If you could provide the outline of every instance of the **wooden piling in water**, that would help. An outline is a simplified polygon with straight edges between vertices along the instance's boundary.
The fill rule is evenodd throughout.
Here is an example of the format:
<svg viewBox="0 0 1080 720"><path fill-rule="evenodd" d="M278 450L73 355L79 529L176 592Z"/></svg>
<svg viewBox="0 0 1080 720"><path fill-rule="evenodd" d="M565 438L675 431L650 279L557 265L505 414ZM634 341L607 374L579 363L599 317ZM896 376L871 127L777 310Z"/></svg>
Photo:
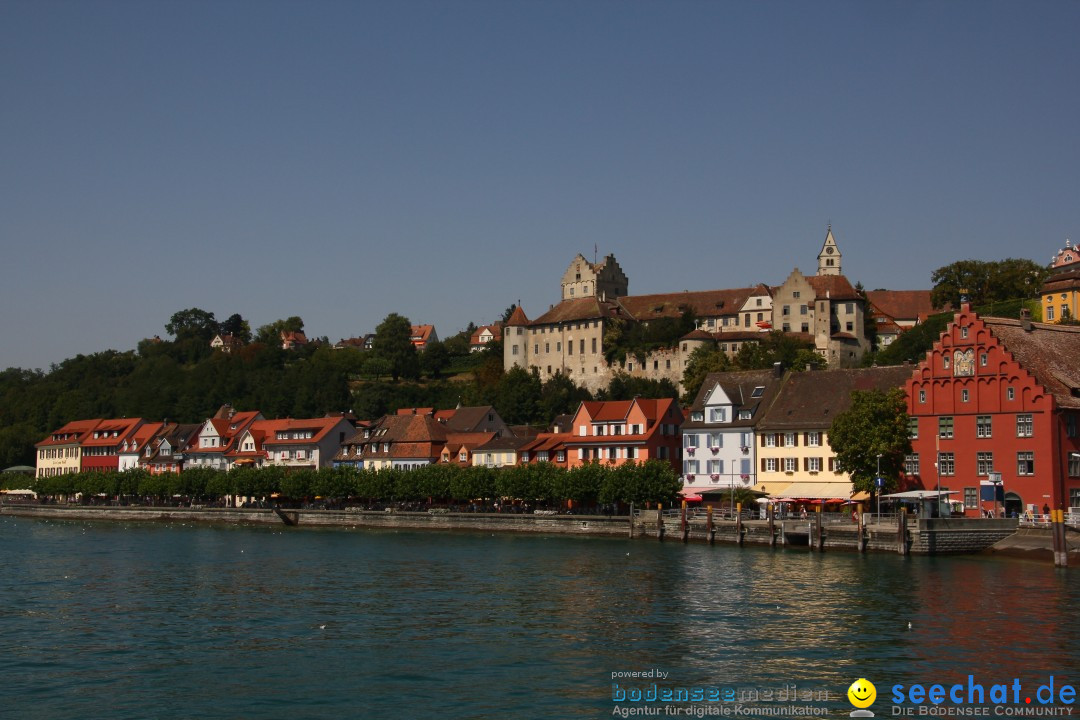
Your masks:
<svg viewBox="0 0 1080 720"><path fill-rule="evenodd" d="M713 523L713 508L711 504L707 508L707 514L706 527L708 539L710 544L714 544L715 540L715 531Z"/></svg>
<svg viewBox="0 0 1080 720"><path fill-rule="evenodd" d="M898 551L900 555L907 555L909 550L907 540L907 531L906 512L902 507L898 516L898 529L897 533Z"/></svg>
<svg viewBox="0 0 1080 720"><path fill-rule="evenodd" d="M769 532L769 543L770 547L775 547L777 543L775 528L775 508L770 502L767 506L767 516Z"/></svg>

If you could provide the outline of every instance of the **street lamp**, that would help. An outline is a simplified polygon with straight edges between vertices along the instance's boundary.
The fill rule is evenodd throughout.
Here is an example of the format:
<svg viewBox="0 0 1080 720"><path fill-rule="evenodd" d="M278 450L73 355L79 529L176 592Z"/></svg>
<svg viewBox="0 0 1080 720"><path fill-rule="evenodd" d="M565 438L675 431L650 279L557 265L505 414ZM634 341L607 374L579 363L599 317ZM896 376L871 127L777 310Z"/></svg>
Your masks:
<svg viewBox="0 0 1080 720"><path fill-rule="evenodd" d="M1003 490L1003 482L1002 473L998 472L990 472L990 481L994 487L995 516L997 515L997 511L999 488ZM1004 497L1003 492L1001 492L1002 502L1004 502Z"/></svg>

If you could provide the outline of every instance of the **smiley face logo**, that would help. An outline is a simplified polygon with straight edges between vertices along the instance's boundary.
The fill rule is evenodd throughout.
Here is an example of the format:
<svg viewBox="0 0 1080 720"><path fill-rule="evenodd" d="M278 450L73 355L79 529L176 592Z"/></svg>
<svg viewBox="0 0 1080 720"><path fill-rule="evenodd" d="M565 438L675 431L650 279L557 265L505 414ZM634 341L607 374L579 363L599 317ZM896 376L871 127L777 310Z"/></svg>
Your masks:
<svg viewBox="0 0 1080 720"><path fill-rule="evenodd" d="M864 678L860 678L851 684L848 690L847 695L849 700L854 707L862 709L868 707L873 704L876 698L876 688L872 683Z"/></svg>

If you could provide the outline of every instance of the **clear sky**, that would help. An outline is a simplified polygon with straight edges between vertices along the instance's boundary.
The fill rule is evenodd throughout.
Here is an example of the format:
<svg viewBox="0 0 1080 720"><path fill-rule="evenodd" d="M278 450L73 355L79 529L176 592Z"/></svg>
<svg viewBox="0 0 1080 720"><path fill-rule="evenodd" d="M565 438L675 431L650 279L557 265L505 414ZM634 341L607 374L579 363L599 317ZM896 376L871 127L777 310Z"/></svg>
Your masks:
<svg viewBox="0 0 1080 720"><path fill-rule="evenodd" d="M635 294L781 283L794 266L812 273L829 221L844 256L844 273L869 288L929 289L932 269L962 258L1028 257L1046 263L1067 238L1080 239L1080 2L726 2L453 0L368 2L0 0L0 332L0 366L44 368L80 353L132 349L142 338L160 334L173 311L197 306L223 319L238 311L255 327L293 314L303 317L309 335L337 339L369 332L391 311L435 326L440 336L493 320L518 299L533 318L559 299L559 278L576 253L615 253Z"/></svg>

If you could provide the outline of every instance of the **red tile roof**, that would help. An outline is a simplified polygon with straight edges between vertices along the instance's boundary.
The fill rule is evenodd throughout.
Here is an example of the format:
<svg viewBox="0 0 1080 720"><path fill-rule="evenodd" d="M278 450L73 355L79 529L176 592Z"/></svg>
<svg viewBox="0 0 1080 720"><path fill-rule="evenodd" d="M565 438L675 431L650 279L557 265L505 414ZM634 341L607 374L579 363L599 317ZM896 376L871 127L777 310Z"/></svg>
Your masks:
<svg viewBox="0 0 1080 720"><path fill-rule="evenodd" d="M528 326L530 322L520 306L517 306L514 310L506 322L506 326Z"/></svg>
<svg viewBox="0 0 1080 720"><path fill-rule="evenodd" d="M895 320L917 321L921 318L938 311L932 306L930 290L875 290L866 292L874 311Z"/></svg>
<svg viewBox="0 0 1080 720"><path fill-rule="evenodd" d="M529 324L534 326L576 321L620 316L618 306L614 303L601 301L594 297L584 297L575 299L565 300L554 306L546 313Z"/></svg>
<svg viewBox="0 0 1080 720"><path fill-rule="evenodd" d="M844 275L812 275L805 278L814 290L817 299L823 299L827 297L832 300L854 300L859 299L857 292Z"/></svg>
<svg viewBox="0 0 1080 720"><path fill-rule="evenodd" d="M752 287L744 288L646 295L626 296L618 299L618 303L634 318L641 321L662 317L678 317L687 311L691 311L698 317L714 317L737 314L747 298L757 295L770 295L767 286L759 285Z"/></svg>

